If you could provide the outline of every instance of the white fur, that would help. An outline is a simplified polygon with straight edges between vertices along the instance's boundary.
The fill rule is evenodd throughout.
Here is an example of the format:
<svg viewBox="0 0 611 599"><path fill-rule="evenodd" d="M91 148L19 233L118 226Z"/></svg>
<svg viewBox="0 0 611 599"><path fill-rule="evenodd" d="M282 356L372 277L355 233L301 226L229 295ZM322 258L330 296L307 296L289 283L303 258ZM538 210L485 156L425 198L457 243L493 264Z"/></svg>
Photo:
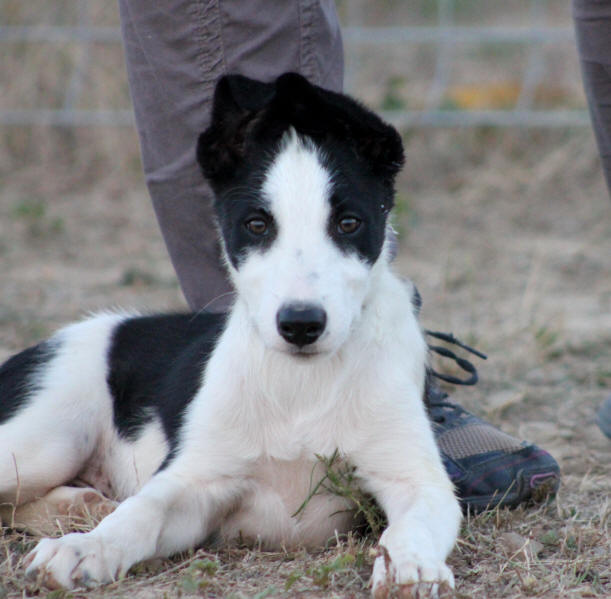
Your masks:
<svg viewBox="0 0 611 599"><path fill-rule="evenodd" d="M461 512L442 464L422 402L426 345L411 307L412 286L400 281L390 270L384 253L372 266L340 251L327 236L330 178L314 148L292 136L270 169L263 188L279 230L271 249L252 252L238 268L229 268L239 296L206 368L201 387L188 408L176 455L166 468L153 475L167 449L157 422L150 425L136 443L119 442L109 427L110 397L98 397L106 340L78 360L78 377L89 376L88 392L63 399L76 415L75 430L63 422L54 458L63 469L54 479L77 474L76 462L65 466L66 444L77 444L79 457L87 453L85 473L97 471L129 497L92 532L42 540L29 557L29 574L44 573L49 583L66 587L114 580L138 561L190 548L215 532L226 542L240 535L258 540L265 546L316 546L349 527L350 519L336 514L347 506L333 496L316 496L298 516L294 516L309 491L316 454L331 455L335 450L354 467L363 487L374 494L390 522L380 541L382 552L372 572L374 594L392 585L425 582L454 584L444 560L455 542ZM321 304L328 316L327 328L308 357L293 355L277 331L274 318L280 306L293 300ZM100 428L97 445L91 449L79 429L90 412ZM25 420L17 435L42 424L37 400L18 417ZM115 322L107 316L76 327L91 327L93 334ZM77 340L81 328L63 332ZM18 457L25 470L31 453ZM62 389L74 382L61 379Z"/></svg>
<svg viewBox="0 0 611 599"><path fill-rule="evenodd" d="M112 402L106 390L106 356L111 330L127 316L120 314L101 314L86 321L68 326L59 332L50 342L60 349L47 368L41 371L35 385L38 389L33 399L11 419L0 426L0 500L21 503L42 495L47 491L75 477L98 443L101 434L100 425L112 426Z"/></svg>
<svg viewBox="0 0 611 599"><path fill-rule="evenodd" d="M329 197L331 193L330 173L324 168L315 146L307 141L301 141L293 131L284 139L284 148L270 167L262 189L264 197L270 202L278 231L278 237L270 249L262 253L253 252L238 271L231 267L230 272L238 293L238 301L246 304L249 321L269 348L287 352L288 344L278 333L276 326L276 314L282 305L295 302L322 305L327 313L328 321L323 336L316 342L316 351L329 354L334 352L346 341L353 323L358 316L365 296L371 283L370 268L355 256L345 256L327 234L327 226L330 210Z"/></svg>

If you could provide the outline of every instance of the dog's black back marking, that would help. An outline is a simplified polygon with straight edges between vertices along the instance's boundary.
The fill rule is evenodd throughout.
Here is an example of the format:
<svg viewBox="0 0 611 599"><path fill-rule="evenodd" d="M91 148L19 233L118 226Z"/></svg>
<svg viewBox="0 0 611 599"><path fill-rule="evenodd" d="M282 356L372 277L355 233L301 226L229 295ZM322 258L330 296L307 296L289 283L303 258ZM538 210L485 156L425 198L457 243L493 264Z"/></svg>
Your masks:
<svg viewBox="0 0 611 599"><path fill-rule="evenodd" d="M177 434L181 425L185 409L201 385L204 368L212 352L226 320L226 314L202 313L197 315L183 314L148 316L129 319L120 324L114 332L109 350L107 382L113 399L114 423L121 437L132 440L136 438L143 425L155 417L159 418L172 452L175 448Z"/></svg>
<svg viewBox="0 0 611 599"><path fill-rule="evenodd" d="M27 349L12 357L0 366L0 424L4 423L17 413L21 409L27 405L27 401L37 389L36 375L51 359L55 352L54 343L47 341Z"/></svg>

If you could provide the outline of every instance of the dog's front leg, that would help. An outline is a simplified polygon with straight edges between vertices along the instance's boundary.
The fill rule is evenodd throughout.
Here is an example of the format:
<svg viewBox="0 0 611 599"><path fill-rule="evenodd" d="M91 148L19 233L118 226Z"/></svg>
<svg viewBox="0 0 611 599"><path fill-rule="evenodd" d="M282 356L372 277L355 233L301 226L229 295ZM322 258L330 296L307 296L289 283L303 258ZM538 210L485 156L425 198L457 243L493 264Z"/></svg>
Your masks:
<svg viewBox="0 0 611 599"><path fill-rule="evenodd" d="M58 539L43 539L26 559L27 568L26 575L33 577L41 577L43 583L50 588L72 588L80 585L91 586L112 581L123 575L134 563L157 556L166 556L191 547L202 541L210 531L210 522L215 520L217 507L224 504L239 491L232 479L207 481L183 475L179 472L162 471L151 479L138 494L127 499L92 531L88 533L72 533Z"/></svg>
<svg viewBox="0 0 611 599"><path fill-rule="evenodd" d="M369 445L354 461L367 489L374 495L387 516L388 526L379 540L379 553L374 564L372 579L374 597L386 597L398 588L402 596L426 597L437 597L443 587L454 588L453 574L444 562L455 542L461 517L461 512L450 481L442 465L426 417L422 415L405 426L389 422L383 428L388 434Z"/></svg>
<svg viewBox="0 0 611 599"><path fill-rule="evenodd" d="M373 594L376 599L393 595L393 588L399 588L402 596L425 597L438 597L444 586L449 590L454 587L453 575L445 560L455 542L457 527L460 517L457 507L451 500L439 501L440 497L428 501L423 495L439 494L439 490L431 487L419 489L415 494L413 488L409 491L408 485L396 484L396 488L389 492L394 498L390 499L391 508L387 497L385 510L390 523L380 539L372 576ZM404 497L398 497L402 493Z"/></svg>

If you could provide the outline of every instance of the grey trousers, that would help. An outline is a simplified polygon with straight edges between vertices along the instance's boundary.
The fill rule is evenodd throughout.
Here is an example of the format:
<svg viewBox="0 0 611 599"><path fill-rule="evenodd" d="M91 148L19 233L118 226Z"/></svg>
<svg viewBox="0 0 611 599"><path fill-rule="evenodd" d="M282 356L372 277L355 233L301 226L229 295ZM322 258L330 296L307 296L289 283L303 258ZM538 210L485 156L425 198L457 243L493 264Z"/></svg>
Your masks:
<svg viewBox="0 0 611 599"><path fill-rule="evenodd" d="M587 97L592 123L598 146L604 173L608 188L611 195L611 0L573 0L573 13L577 43L585 92Z"/></svg>
<svg viewBox="0 0 611 599"><path fill-rule="evenodd" d="M341 92L343 81L343 51L340 30L333 0L119 0L122 30L130 90L135 112L145 178L159 224L182 289L191 309L223 309L230 302L231 288L221 262L212 210L212 193L201 174L195 160L195 146L198 136L209 124L212 94L218 78L227 73L238 73L262 80L270 80L287 71L299 72L314 83Z"/></svg>

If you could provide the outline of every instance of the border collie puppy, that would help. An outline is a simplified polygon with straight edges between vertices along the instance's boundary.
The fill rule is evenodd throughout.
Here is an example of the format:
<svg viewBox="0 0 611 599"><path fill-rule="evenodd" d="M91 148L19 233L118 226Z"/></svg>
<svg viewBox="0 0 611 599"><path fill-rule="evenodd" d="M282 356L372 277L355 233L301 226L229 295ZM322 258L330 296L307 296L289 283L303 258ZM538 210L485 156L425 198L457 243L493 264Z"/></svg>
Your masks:
<svg viewBox="0 0 611 599"><path fill-rule="evenodd" d="M113 581L139 561L185 550L213 538L222 542L248 538L268 548L321 546L337 532L346 532L354 523L346 500L331 494L316 494L299 510L324 471L315 455L337 455L353 468L362 489L373 495L389 519L373 569L373 594L381 597L400 584L435 593L443 585L453 586L453 575L444 562L454 544L461 515L451 482L444 471L422 400L427 348L412 306L414 288L391 272L385 235L395 179L404 159L398 132L350 98L312 85L299 75L287 74L268 84L235 75L222 78L216 88L211 125L198 139L197 158L214 191L216 216L227 267L237 295L229 313L145 316L109 312L66 327L50 339L9 359L0 369L0 502L12 505L12 522L104 497L121 502L94 530L41 541L26 559L28 575L39 576L50 586L69 588ZM64 486L76 480L90 488Z"/></svg>

